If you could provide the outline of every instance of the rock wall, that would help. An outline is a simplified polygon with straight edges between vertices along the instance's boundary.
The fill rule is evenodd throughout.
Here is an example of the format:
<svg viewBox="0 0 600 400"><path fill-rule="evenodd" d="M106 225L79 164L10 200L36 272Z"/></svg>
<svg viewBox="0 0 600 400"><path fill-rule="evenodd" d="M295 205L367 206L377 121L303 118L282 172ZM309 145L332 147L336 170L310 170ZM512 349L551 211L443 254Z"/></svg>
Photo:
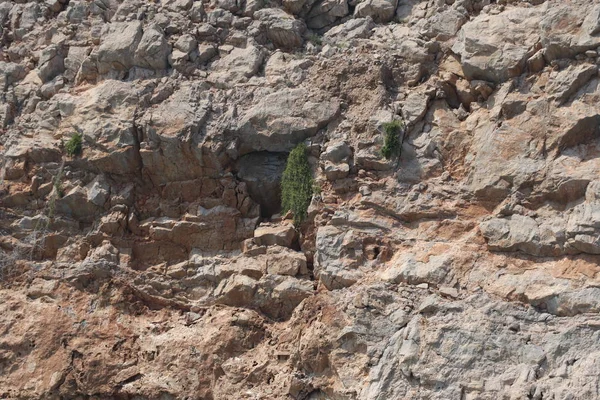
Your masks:
<svg viewBox="0 0 600 400"><path fill-rule="evenodd" d="M600 105L600 5L586 0L245 0L21 0L0 2L0 297L0 397L4 399L378 399L600 399ZM300 142L306 143L317 186L305 222L294 229L289 215L280 215L279 182L288 152ZM402 121L400 156L389 160L381 156L385 122ZM81 134L82 154L68 155L66 143Z"/></svg>

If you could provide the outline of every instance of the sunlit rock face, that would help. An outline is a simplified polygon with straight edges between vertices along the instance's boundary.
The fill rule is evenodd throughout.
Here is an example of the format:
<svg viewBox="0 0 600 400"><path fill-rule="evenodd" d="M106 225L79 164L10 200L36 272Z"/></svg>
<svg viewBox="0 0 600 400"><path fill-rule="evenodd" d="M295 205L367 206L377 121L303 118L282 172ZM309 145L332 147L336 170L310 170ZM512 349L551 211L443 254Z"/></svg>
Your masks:
<svg viewBox="0 0 600 400"><path fill-rule="evenodd" d="M599 399L600 260L600 6L591 1L375 0L285 0L281 2L210 0L0 1L0 399L335 399L340 400L435 399ZM281 180L290 151L304 143L314 185L306 219L299 222L281 210ZM394 147L388 159L381 150Z"/></svg>

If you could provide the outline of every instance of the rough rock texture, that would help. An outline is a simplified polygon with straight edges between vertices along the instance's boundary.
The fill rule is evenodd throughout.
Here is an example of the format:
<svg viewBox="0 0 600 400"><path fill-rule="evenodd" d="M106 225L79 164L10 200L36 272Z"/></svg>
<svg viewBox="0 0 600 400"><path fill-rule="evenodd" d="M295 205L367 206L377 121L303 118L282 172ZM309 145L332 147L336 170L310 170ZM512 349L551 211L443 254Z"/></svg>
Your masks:
<svg viewBox="0 0 600 400"><path fill-rule="evenodd" d="M309 399L313 400L456 399L600 399L600 85L600 5L588 0L349 0L206 0L85 0L0 1L0 394L1 399ZM304 142L316 184L306 220L295 227L290 214L281 215L280 182L288 152ZM399 155L384 159L385 122L400 121ZM81 137L81 153L67 151Z"/></svg>

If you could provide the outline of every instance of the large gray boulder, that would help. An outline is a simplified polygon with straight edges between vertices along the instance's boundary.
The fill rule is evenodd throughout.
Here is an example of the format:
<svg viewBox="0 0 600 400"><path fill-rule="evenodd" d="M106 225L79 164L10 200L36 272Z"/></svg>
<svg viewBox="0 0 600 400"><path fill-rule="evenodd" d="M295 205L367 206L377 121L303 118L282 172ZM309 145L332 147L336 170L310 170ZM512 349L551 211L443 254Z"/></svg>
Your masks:
<svg viewBox="0 0 600 400"><path fill-rule="evenodd" d="M65 70L63 76L69 81L74 81L84 61L89 53L91 49L85 46L70 46L66 57L64 61Z"/></svg>
<svg viewBox="0 0 600 400"><path fill-rule="evenodd" d="M148 173L154 182L168 183L166 182L200 178L206 174L206 169L210 164L210 158L206 156L201 145L202 131L208 117L207 103L197 103L198 87L192 84L182 86L169 97L169 99L146 111L140 121L141 129L144 136L143 140L140 144L140 155Z"/></svg>
<svg viewBox="0 0 600 400"><path fill-rule="evenodd" d="M108 25L105 32L102 36L102 41L97 51L97 66L99 74L106 74L114 70L121 71L125 71L131 68L134 64L135 51L142 36L142 24L137 20L132 22L119 22Z"/></svg>
<svg viewBox="0 0 600 400"><path fill-rule="evenodd" d="M59 130L64 136L63 140L67 140L74 131L83 134L84 146L83 159L86 168L122 175L127 175L133 172L138 166L134 151L135 142L133 121L135 109L138 99L138 90L134 84L113 80L106 80L75 97L65 93L59 93L52 98L57 103L61 117Z"/></svg>
<svg viewBox="0 0 600 400"><path fill-rule="evenodd" d="M235 130L240 141L240 153L265 150L275 152L286 152L291 150L294 146L308 137L315 135L319 129L323 128L338 115L340 108L339 101L334 98L327 100L320 100L304 89L284 89L261 97L259 102L242 115Z"/></svg>
<svg viewBox="0 0 600 400"><path fill-rule="evenodd" d="M161 28L157 25L153 24L145 28L136 50L134 58L134 65L141 67L156 70L160 70L168 68L168 64L167 59L171 49L167 41Z"/></svg>
<svg viewBox="0 0 600 400"><path fill-rule="evenodd" d="M590 2L566 3L558 1L554 1L547 7L540 22L541 42L545 50L544 55L548 61L565 58L570 58L589 49L596 49L600 44L600 5Z"/></svg>
<svg viewBox="0 0 600 400"><path fill-rule="evenodd" d="M542 216L534 217L515 214L504 218L492 218L481 223L480 228L482 234L486 240L489 249L495 251L519 251L536 256L555 256L567 254L600 254L600 203L597 196L599 184L596 180L588 184L584 201L561 213L547 213Z"/></svg>
<svg viewBox="0 0 600 400"><path fill-rule="evenodd" d="M306 26L302 20L295 19L293 16L280 9L272 8L260 10L254 13L254 18L259 20L266 25L266 31L268 39L278 48L287 49L293 49L299 47L303 44L303 38L302 36L306 29Z"/></svg>
<svg viewBox="0 0 600 400"><path fill-rule="evenodd" d="M396 261L392 267L382 273L383 280L395 283L405 282L412 285L416 285L424 283L436 285L437 286L450 281L451 273L452 258L450 254L444 254L430 257L425 260L416 260L413 254L408 253L402 256Z"/></svg>
<svg viewBox="0 0 600 400"><path fill-rule="evenodd" d="M286 247L292 247L294 241L297 237L297 233L294 227L290 224L285 223L285 224L280 225L262 224L255 229L254 234L254 240L259 245L268 246L272 246L276 245Z"/></svg>
<svg viewBox="0 0 600 400"><path fill-rule="evenodd" d="M338 21L349 14L349 9L347 0L322 0L314 5L307 14L301 14L305 20L309 28L318 30L330 27L334 25Z"/></svg>
<svg viewBox="0 0 600 400"><path fill-rule="evenodd" d="M316 239L315 275L326 288L330 290L339 289L353 285L364 276L364 272L359 268L360 262L356 254L359 244L357 238L357 234L353 230L343 229L332 226L325 226L317 228Z"/></svg>
<svg viewBox="0 0 600 400"><path fill-rule="evenodd" d="M420 33L426 37L435 38L441 41L446 41L454 37L460 29L464 23L468 22L468 16L453 8L451 8L444 11L436 13L426 20L421 20L425 23Z"/></svg>
<svg viewBox="0 0 600 400"><path fill-rule="evenodd" d="M245 81L257 73L264 60L264 54L260 49L254 46L249 46L245 48L234 48L231 52L220 59L212 63L211 68L211 73L207 79L210 82L220 87L230 87L234 85Z"/></svg>
<svg viewBox="0 0 600 400"><path fill-rule="evenodd" d="M496 15L481 14L462 26L452 50L461 57L461 62L464 75L469 80L478 79L496 82L502 82L519 75L523 72L527 59L535 53L534 46L541 40L537 30L543 14L539 8L515 8ZM486 32L483 36L481 32Z"/></svg>
<svg viewBox="0 0 600 400"><path fill-rule="evenodd" d="M38 74L43 83L48 82L63 72L65 68L64 59L65 58L63 50L59 45L51 45L42 50L38 64Z"/></svg>
<svg viewBox="0 0 600 400"><path fill-rule="evenodd" d="M336 40L346 40L358 38L369 38L375 25L372 18L367 17L365 18L354 18L332 28L325 33L324 37Z"/></svg>
<svg viewBox="0 0 600 400"><path fill-rule="evenodd" d="M560 245L553 240L554 243L549 242L550 236L541 234L539 225L533 218L520 215L513 215L506 218L495 218L481 223L480 228L483 235L488 240L488 247L490 250L509 251L522 251L529 254L536 255L544 255L552 253L552 244Z"/></svg>
<svg viewBox="0 0 600 400"><path fill-rule="evenodd" d="M385 23L390 21L393 19L398 2L398 0L366 0L359 2L355 9L354 14L355 17L371 17L376 23Z"/></svg>
<svg viewBox="0 0 600 400"><path fill-rule="evenodd" d="M574 66L572 65L562 71L552 74L549 83L546 88L546 91L561 104L565 102L573 95L599 71L596 65L584 64L585 65Z"/></svg>
<svg viewBox="0 0 600 400"><path fill-rule="evenodd" d="M16 63L0 61L0 89L5 90L8 86L13 84L19 81L27 76L27 72L23 65Z"/></svg>

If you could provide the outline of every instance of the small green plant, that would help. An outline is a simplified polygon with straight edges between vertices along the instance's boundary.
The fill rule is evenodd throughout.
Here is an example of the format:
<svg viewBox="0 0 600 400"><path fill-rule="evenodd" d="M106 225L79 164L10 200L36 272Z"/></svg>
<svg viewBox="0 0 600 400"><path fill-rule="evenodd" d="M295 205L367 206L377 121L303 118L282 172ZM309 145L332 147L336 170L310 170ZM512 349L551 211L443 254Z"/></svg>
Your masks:
<svg viewBox="0 0 600 400"><path fill-rule="evenodd" d="M285 213L289 211L293 212L294 225L298 226L307 217L307 210L311 200L313 192L313 179L311 169L308 161L307 150L305 144L301 143L294 148L289 155L282 178L281 187L282 212Z"/></svg>
<svg viewBox="0 0 600 400"><path fill-rule="evenodd" d="M316 183L314 183L313 186L312 191L314 195L321 195L322 193L322 189L320 185Z"/></svg>
<svg viewBox="0 0 600 400"><path fill-rule="evenodd" d="M385 134L384 140L384 144L381 150L382 155L388 160L394 157L399 155L401 147L400 136L404 128L402 122L395 120L394 121L385 123L383 125L384 134Z"/></svg>
<svg viewBox="0 0 600 400"><path fill-rule="evenodd" d="M322 44L322 37L315 33L311 33L308 35L308 39L313 45L317 46L321 46Z"/></svg>
<svg viewBox="0 0 600 400"><path fill-rule="evenodd" d="M81 154L82 150L82 135L78 133L75 133L69 140L65 145L65 147L67 154L71 157L77 156Z"/></svg>

